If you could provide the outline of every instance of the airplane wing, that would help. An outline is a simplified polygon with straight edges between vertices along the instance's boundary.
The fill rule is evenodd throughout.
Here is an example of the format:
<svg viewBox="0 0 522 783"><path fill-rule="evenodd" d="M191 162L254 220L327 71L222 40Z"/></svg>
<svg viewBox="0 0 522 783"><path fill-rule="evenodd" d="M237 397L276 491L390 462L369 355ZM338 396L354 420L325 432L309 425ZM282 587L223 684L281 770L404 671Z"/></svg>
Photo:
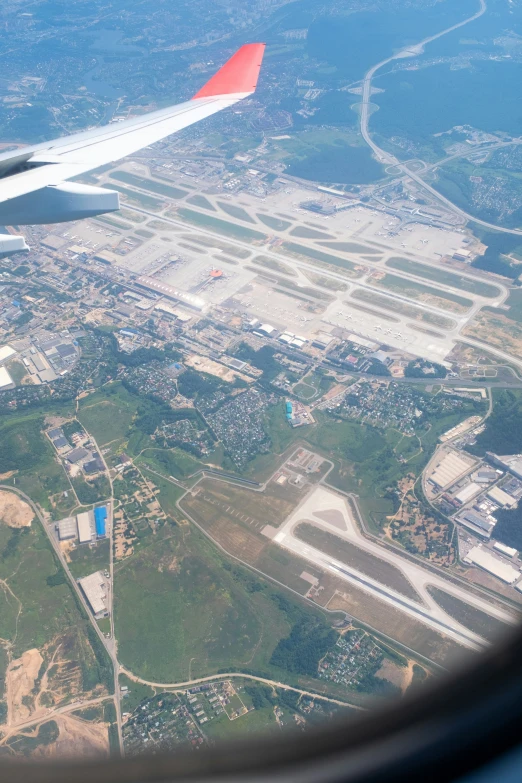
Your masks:
<svg viewBox="0 0 522 783"><path fill-rule="evenodd" d="M62 192L71 202L83 191L84 203L87 193L87 186L63 185L67 180L129 155L213 114L238 102L255 91L264 51L264 44L256 43L242 46L191 100L138 117L18 150L0 155L0 224L7 225L41 222L59 222L77 217L60 217L56 220L32 220L29 212L34 212L35 200L26 196L45 188L46 197L50 189L62 186ZM7 220L21 213L23 217L28 210L27 220Z"/></svg>

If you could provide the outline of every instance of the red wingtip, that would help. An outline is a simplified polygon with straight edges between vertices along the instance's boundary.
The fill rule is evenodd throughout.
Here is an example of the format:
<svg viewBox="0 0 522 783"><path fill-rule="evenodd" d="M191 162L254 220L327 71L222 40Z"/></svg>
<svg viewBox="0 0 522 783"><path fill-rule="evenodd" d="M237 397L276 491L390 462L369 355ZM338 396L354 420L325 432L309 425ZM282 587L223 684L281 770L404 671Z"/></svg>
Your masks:
<svg viewBox="0 0 522 783"><path fill-rule="evenodd" d="M264 43L253 43L242 46L208 82L194 95L192 99L237 93L252 93L256 88L265 47Z"/></svg>

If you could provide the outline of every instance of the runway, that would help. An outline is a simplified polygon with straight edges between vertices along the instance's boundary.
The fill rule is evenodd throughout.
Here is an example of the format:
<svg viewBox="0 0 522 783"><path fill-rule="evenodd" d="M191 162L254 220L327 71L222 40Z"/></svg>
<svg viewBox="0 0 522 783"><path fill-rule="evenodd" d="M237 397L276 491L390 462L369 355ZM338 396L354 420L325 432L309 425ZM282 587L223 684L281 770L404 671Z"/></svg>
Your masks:
<svg viewBox="0 0 522 783"><path fill-rule="evenodd" d="M509 625L516 625L519 621L516 615L410 560L380 546L375 542L363 537L353 518L351 510L346 500L335 492L321 486L315 488L292 514L275 536L274 542L325 570L369 593L392 606L471 649L480 650L488 646L489 642L456 620L437 603L426 588L431 586L440 589L471 606ZM402 594L378 579L378 575L370 576L295 537L295 527L305 521L353 544L399 570L419 595L418 601ZM336 515L334 524L326 520L324 512Z"/></svg>

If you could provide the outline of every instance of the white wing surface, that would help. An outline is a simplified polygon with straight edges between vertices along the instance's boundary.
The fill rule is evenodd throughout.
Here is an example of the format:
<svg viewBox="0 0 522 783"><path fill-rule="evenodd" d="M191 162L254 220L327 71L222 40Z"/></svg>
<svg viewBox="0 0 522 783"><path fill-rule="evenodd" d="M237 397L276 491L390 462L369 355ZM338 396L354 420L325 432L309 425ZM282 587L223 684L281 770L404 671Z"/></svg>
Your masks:
<svg viewBox="0 0 522 783"><path fill-rule="evenodd" d="M264 50L264 44L247 44L240 48L191 100L132 119L17 150L15 154L9 153L0 156L0 221L2 216L1 204L42 189L57 186L67 180L129 155L213 114L238 102L255 91ZM32 222L29 215L27 222Z"/></svg>

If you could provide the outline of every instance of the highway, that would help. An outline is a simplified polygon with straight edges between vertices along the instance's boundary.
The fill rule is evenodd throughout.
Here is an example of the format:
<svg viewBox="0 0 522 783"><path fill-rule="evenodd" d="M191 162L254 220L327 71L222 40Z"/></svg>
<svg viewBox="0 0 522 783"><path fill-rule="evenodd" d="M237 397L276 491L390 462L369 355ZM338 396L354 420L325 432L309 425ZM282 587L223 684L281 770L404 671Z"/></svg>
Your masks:
<svg viewBox="0 0 522 783"><path fill-rule="evenodd" d="M254 675L246 674L239 672L222 673L175 683L160 683L146 680L137 676L122 666L120 671L135 682L147 685L154 688L163 688L173 690L185 690L196 685L208 682L239 678L258 682L285 690L293 691L309 697L318 699L341 706L350 707L351 709L362 710L365 709L346 701L336 699L313 692L305 690L280 682Z"/></svg>
<svg viewBox="0 0 522 783"><path fill-rule="evenodd" d="M365 141L372 150L379 161L387 165L392 165L427 191L439 201L466 220L500 232L518 235L522 235L522 229L512 229L499 226L480 219L466 212L455 204L426 182L418 172L414 172L409 169L407 163L401 163L396 157L379 147L370 136L369 128L372 82L374 76L382 67L395 60L420 55L423 51L425 46L437 39L479 18L486 12L487 8L485 0L479 0L480 8L475 14L465 20L419 42L374 65L365 75L362 82L362 96L360 118L360 131ZM426 168L425 171L430 170L444 164L443 160L432 166Z"/></svg>

